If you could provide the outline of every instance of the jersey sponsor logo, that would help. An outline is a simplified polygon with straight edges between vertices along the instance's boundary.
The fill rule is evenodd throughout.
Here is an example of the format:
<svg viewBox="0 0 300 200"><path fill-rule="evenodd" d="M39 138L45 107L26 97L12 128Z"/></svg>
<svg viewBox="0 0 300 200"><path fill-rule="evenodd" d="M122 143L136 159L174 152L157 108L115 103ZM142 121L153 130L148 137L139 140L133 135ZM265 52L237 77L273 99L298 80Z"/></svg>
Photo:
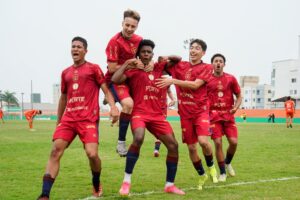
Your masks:
<svg viewBox="0 0 300 200"><path fill-rule="evenodd" d="M154 76L151 74L148 75L149 80L153 81L154 80Z"/></svg>
<svg viewBox="0 0 300 200"><path fill-rule="evenodd" d="M134 54L135 56L137 49L136 47L131 47L131 51L133 55Z"/></svg>
<svg viewBox="0 0 300 200"><path fill-rule="evenodd" d="M87 125L86 128L89 129L96 129L96 126L94 125Z"/></svg>
<svg viewBox="0 0 300 200"><path fill-rule="evenodd" d="M77 90L79 88L79 84L78 83L74 83L72 87L74 89L72 90Z"/></svg>
<svg viewBox="0 0 300 200"><path fill-rule="evenodd" d="M69 103L80 102L84 102L85 101L85 97L83 96L79 97L73 97L69 99Z"/></svg>

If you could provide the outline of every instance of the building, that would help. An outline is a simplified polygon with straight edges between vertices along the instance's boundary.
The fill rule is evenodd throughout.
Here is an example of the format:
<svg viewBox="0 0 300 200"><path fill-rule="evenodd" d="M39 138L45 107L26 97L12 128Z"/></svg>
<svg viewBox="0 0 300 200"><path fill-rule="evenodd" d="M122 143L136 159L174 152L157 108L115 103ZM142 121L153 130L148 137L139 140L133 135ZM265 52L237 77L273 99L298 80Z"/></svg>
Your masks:
<svg viewBox="0 0 300 200"><path fill-rule="evenodd" d="M266 84L260 85L259 84L259 77L257 76L242 76L240 77L240 81L241 93L243 98L241 106L241 108L248 109L270 109L272 104L271 99L272 92L271 91L271 85Z"/></svg>
<svg viewBox="0 0 300 200"><path fill-rule="evenodd" d="M53 84L53 104L57 105L58 104L61 93L60 84Z"/></svg>
<svg viewBox="0 0 300 200"><path fill-rule="evenodd" d="M39 93L32 93L31 96L31 102L34 103L41 103L41 94Z"/></svg>
<svg viewBox="0 0 300 200"><path fill-rule="evenodd" d="M278 61L274 61L272 64L271 82L272 88L272 101L275 101L279 99L283 99L287 96L291 96L293 98L297 100L296 104L298 108L300 107L299 103L297 103L300 99L300 35L298 36L299 44L299 52L298 59L290 59Z"/></svg>

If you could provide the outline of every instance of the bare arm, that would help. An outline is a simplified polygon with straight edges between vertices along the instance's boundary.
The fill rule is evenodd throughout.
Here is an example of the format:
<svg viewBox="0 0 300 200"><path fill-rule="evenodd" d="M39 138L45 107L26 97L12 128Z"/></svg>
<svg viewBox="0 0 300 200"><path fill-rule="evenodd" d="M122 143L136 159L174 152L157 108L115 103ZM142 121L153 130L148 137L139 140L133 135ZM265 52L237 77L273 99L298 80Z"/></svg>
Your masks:
<svg viewBox="0 0 300 200"><path fill-rule="evenodd" d="M125 74L123 73L128 69L133 68L133 65L137 65L137 62L139 62L135 59L129 59L131 60L127 60L117 71L116 70L112 77L111 81L117 84L123 83L126 79L127 78Z"/></svg>
<svg viewBox="0 0 300 200"><path fill-rule="evenodd" d="M58 125L60 123L61 119L66 107L67 101L67 95L63 93L62 93L60 97L58 106L57 115L57 122L56 124Z"/></svg>
<svg viewBox="0 0 300 200"><path fill-rule="evenodd" d="M242 100L242 98L241 93L236 95L236 99L235 103L233 107L230 111L231 114L234 114L239 108L241 104Z"/></svg>
<svg viewBox="0 0 300 200"><path fill-rule="evenodd" d="M181 80L170 78L160 78L156 80L156 85L161 88L167 87L172 84L174 84L180 87L184 88L188 88L194 90L198 89L199 88L206 83L204 81L200 79L196 79L195 81L191 81Z"/></svg>
<svg viewBox="0 0 300 200"><path fill-rule="evenodd" d="M173 55L169 56L161 56L158 58L159 62L165 62L163 61L167 62L167 66L165 67L170 67L176 64L182 60L183 59L179 56Z"/></svg>
<svg viewBox="0 0 300 200"><path fill-rule="evenodd" d="M174 96L170 88L170 86L167 90L167 94L171 101L169 102L168 106L170 107L175 105L175 101L176 101Z"/></svg>
<svg viewBox="0 0 300 200"><path fill-rule="evenodd" d="M118 121L119 115L119 111L117 107L115 106L115 102L113 97L106 84L107 83L103 83L102 85L101 83L101 88L105 96L105 98L108 103L110 107L110 115L112 119L112 124Z"/></svg>
<svg viewBox="0 0 300 200"><path fill-rule="evenodd" d="M117 64L119 63L113 62L108 62L108 71L111 73L113 73L118 70L118 69L122 66Z"/></svg>

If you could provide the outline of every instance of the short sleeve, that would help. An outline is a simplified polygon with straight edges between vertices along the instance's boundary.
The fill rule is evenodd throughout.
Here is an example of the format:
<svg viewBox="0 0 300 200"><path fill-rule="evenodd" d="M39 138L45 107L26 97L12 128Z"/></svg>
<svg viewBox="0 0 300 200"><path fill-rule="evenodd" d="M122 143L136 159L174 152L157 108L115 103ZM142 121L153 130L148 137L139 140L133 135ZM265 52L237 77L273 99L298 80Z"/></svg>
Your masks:
<svg viewBox="0 0 300 200"><path fill-rule="evenodd" d="M117 62L119 59L119 46L116 40L112 39L111 39L108 44L106 48L107 61L110 62Z"/></svg>
<svg viewBox="0 0 300 200"><path fill-rule="evenodd" d="M241 93L240 87L235 77L232 76L232 89L234 94L236 94L236 95Z"/></svg>
<svg viewBox="0 0 300 200"><path fill-rule="evenodd" d="M205 65L201 71L199 73L196 78L196 79L200 79L206 82L210 82L209 81L211 78L211 74L212 76L213 69L211 65L207 64L208 65Z"/></svg>
<svg viewBox="0 0 300 200"><path fill-rule="evenodd" d="M98 85L100 85L104 83L105 82L105 78L103 73L100 67L98 66L100 65L95 65L97 64L93 65L94 72L95 78L95 79Z"/></svg>
<svg viewBox="0 0 300 200"><path fill-rule="evenodd" d="M65 72L63 71L61 75L61 92L62 94L66 94L67 93L67 89L65 79Z"/></svg>

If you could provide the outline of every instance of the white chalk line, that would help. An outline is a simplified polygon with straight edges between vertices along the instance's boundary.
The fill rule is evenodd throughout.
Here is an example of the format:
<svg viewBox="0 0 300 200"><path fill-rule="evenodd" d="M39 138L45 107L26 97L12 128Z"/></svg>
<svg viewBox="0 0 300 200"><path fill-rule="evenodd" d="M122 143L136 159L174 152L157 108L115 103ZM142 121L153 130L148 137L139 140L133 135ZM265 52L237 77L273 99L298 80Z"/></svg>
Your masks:
<svg viewBox="0 0 300 200"><path fill-rule="evenodd" d="M286 177L271 179L262 180L243 182L239 182L221 185L203 186L203 190L209 189L220 188L232 187L235 186L252 185L260 183L275 182L292 180L297 179L299 179L300 177L295 176L293 177ZM141 193L130 193L129 197L132 196L143 196L155 194L162 194L164 193L163 190L159 190L161 191L149 191ZM98 198L92 196L84 198L85 199L77 199L80 200L85 200L102 199L106 199L120 197L120 195L118 194L114 194L116 195L105 196ZM198 190L197 187L192 187L188 188L184 188L181 190L185 191Z"/></svg>

